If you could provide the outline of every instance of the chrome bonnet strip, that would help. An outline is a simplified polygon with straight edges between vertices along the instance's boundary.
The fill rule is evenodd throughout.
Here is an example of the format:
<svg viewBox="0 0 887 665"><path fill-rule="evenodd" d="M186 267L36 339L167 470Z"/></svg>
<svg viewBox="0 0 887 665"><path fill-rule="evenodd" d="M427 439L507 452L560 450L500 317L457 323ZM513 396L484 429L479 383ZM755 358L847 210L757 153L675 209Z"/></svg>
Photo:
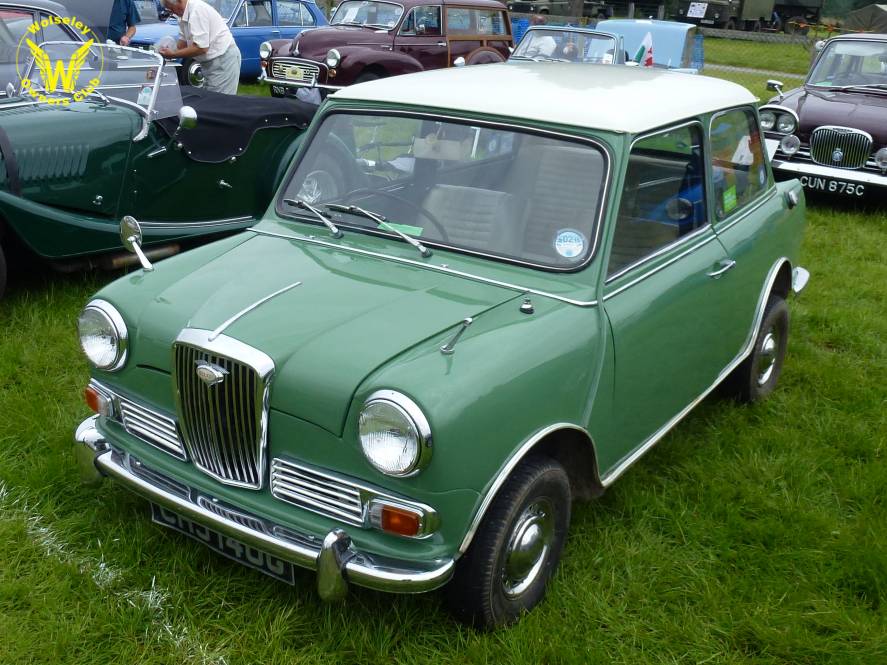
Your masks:
<svg viewBox="0 0 887 665"><path fill-rule="evenodd" d="M236 321L263 304L280 295L296 287L300 286L303 282L295 282L272 293L266 296L238 312L212 331L208 337L208 341L212 342L226 329Z"/></svg>
<svg viewBox="0 0 887 665"><path fill-rule="evenodd" d="M580 307L593 307L598 305L598 300L584 301L565 297L552 293L488 278L482 276L453 269L443 265L436 265L357 248L349 247L313 238L268 231L254 227L246 229L260 235L304 242L331 248L341 251L378 258L468 279L479 282L513 290L522 293L537 295Z"/></svg>

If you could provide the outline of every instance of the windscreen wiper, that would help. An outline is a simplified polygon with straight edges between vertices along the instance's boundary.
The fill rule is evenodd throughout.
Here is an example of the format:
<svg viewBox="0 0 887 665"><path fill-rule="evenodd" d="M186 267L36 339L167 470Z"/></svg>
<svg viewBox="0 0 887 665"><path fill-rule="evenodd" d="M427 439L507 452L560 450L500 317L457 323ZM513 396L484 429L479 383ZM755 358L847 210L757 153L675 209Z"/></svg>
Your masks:
<svg viewBox="0 0 887 665"><path fill-rule="evenodd" d="M343 237L343 233L325 214L315 207L300 199L283 199L284 203L297 208L309 211L311 213L329 229L333 237L337 239Z"/></svg>
<svg viewBox="0 0 887 665"><path fill-rule="evenodd" d="M325 204L328 209L344 212L364 217L374 222L380 227L395 234L409 244L416 248L424 258L431 257L432 252L419 241L393 227L390 222L383 216L360 207L352 205L332 204Z"/></svg>

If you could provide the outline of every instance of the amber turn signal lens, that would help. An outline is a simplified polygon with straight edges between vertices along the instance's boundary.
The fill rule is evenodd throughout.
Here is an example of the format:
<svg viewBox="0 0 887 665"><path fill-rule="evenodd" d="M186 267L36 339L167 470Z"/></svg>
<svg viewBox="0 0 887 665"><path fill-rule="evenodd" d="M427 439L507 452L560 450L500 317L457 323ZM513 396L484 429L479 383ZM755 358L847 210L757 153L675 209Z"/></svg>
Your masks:
<svg viewBox="0 0 887 665"><path fill-rule="evenodd" d="M100 412L101 404L101 399L97 391L92 386L88 386L84 392L86 404L93 412L98 413Z"/></svg>
<svg viewBox="0 0 887 665"><path fill-rule="evenodd" d="M406 536L414 536L419 533L421 525L420 515L412 511L388 505L384 505L381 510L381 529L388 532Z"/></svg>

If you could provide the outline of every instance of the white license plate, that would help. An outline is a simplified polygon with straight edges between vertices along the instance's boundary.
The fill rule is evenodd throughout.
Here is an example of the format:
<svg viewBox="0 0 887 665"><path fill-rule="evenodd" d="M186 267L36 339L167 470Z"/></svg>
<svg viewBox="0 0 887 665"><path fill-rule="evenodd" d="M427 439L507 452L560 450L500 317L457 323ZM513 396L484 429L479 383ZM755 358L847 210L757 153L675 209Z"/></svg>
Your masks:
<svg viewBox="0 0 887 665"><path fill-rule="evenodd" d="M288 80L296 80L301 81L305 79L305 74L304 70L300 67L294 66L290 66L285 70L284 74L284 78Z"/></svg>
<svg viewBox="0 0 887 665"><path fill-rule="evenodd" d="M231 538L156 504L151 502L152 518L154 522L172 529L189 537L205 545L215 552L276 579L291 585L295 584L293 564Z"/></svg>
<svg viewBox="0 0 887 665"><path fill-rule="evenodd" d="M707 10L708 4L707 2L691 2L687 11L687 18L704 18Z"/></svg>
<svg viewBox="0 0 887 665"><path fill-rule="evenodd" d="M799 180L805 188L811 191L854 197L864 197L866 184L849 182L820 176L806 175L802 175Z"/></svg>

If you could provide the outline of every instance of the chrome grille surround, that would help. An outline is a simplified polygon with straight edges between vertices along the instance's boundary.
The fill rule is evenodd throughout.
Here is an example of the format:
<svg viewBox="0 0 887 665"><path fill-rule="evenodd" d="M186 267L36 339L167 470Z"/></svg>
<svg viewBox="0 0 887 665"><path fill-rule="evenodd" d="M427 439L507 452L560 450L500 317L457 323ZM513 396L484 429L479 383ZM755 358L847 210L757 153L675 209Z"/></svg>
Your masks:
<svg viewBox="0 0 887 665"><path fill-rule="evenodd" d="M275 366L272 359L262 352L230 337L198 329L184 329L173 344L173 380L179 425L185 447L195 467L223 484L250 489L260 489L264 486L267 440L269 395ZM208 363L222 370L225 379L213 385L206 385L197 375L197 363Z"/></svg>
<svg viewBox="0 0 887 665"><path fill-rule="evenodd" d="M844 169L857 169L865 167L871 153L873 140L871 135L864 131L852 128L836 126L822 126L817 128L812 132L810 140L810 156L813 162L821 165ZM840 159L834 158L840 155Z"/></svg>
<svg viewBox="0 0 887 665"><path fill-rule="evenodd" d="M273 78L281 80L313 84L320 80L321 69L319 65L311 61L291 58L275 58L271 64L271 73ZM303 74L301 77L296 79L287 77L286 72L292 66L297 66L302 70Z"/></svg>

